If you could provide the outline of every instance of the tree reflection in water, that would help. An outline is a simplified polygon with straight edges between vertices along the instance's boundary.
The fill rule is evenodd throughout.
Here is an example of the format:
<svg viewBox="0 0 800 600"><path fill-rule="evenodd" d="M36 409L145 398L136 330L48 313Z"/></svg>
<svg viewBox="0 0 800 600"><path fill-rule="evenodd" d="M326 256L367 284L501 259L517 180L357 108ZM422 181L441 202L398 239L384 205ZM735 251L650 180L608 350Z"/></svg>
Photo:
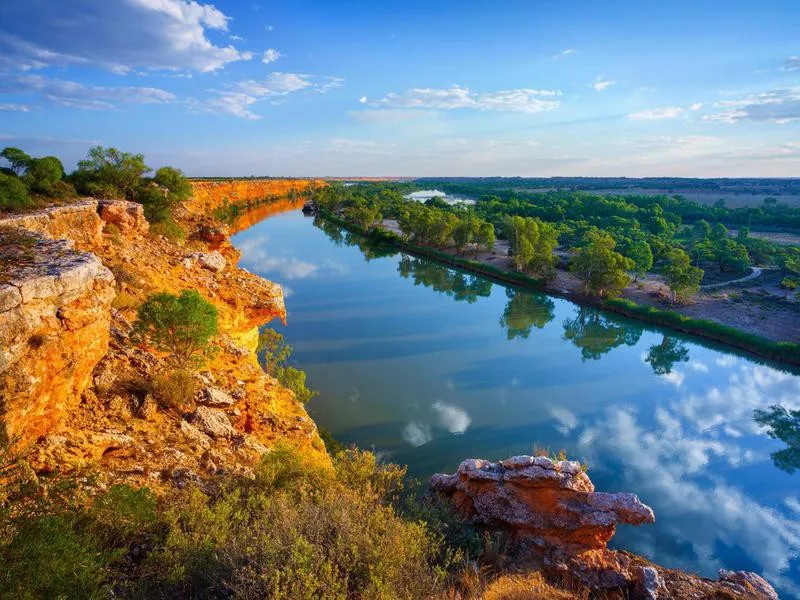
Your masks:
<svg viewBox="0 0 800 600"><path fill-rule="evenodd" d="M650 346L645 361L649 363L656 375L663 375L670 374L676 363L688 361L689 355L688 347L680 340L664 335L661 343Z"/></svg>
<svg viewBox="0 0 800 600"><path fill-rule="evenodd" d="M638 342L643 332L642 328L632 324L611 321L597 310L585 307L579 307L576 318L564 321L564 339L570 341L581 350L581 356L584 361L590 359L597 360L614 348L624 344L628 346L633 346Z"/></svg>
<svg viewBox="0 0 800 600"><path fill-rule="evenodd" d="M489 297L491 293L492 282L482 277L470 275L444 266L433 261L404 255L402 256L398 265L398 272L402 277L413 279L415 285L423 285L453 298L457 301L465 301L470 304L476 302L479 297Z"/></svg>
<svg viewBox="0 0 800 600"><path fill-rule="evenodd" d="M500 319L500 325L507 330L507 336L509 340L516 339L528 339L533 327L541 329L554 319L555 305L552 299L544 295L525 292L508 288L505 293L509 299L503 314Z"/></svg>
<svg viewBox="0 0 800 600"><path fill-rule="evenodd" d="M774 405L765 410L759 409L754 410L754 418L756 422L767 428L766 433L771 437L782 441L787 444L787 448L772 453L771 457L775 466L790 474L800 468L800 410L789 410L781 405Z"/></svg>

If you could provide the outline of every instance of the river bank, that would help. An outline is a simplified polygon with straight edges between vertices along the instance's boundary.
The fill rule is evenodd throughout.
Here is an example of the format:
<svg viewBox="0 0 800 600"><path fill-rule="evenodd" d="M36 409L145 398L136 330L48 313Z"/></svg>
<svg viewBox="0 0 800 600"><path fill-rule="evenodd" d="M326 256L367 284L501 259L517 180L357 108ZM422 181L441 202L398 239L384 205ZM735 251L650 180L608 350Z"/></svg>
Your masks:
<svg viewBox="0 0 800 600"><path fill-rule="evenodd" d="M800 365L800 344L793 341L779 341L765 336L766 328L759 326L763 317L742 321L742 308L738 305L731 311L710 311L707 301L698 305L704 308L692 311L689 307L672 306L668 309L660 308L653 298L654 290L628 288L622 298L606 300L583 294L578 279L562 269L553 281L547 282L510 270L507 257L486 252L474 259L459 255L453 249L443 250L417 245L406 241L389 227L380 227L367 231L333 214L322 211L319 216L347 230L380 243L388 244L412 255L428 257L448 265L481 275L494 280L568 299L580 304L598 308L730 346L761 358L793 365ZM787 335L787 321L782 311L770 320L770 333ZM796 338L800 333L793 325L797 319L789 319L788 334ZM737 327L743 323L754 325L751 330L744 330ZM796 308L786 309L796 317ZM728 316L726 321L716 320Z"/></svg>

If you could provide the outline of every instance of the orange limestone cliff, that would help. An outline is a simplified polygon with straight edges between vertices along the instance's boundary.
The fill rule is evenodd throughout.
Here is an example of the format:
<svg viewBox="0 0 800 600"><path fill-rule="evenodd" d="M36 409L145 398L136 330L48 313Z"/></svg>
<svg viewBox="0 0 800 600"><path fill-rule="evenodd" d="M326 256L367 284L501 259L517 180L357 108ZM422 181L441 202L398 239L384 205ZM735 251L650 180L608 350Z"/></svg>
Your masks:
<svg viewBox="0 0 800 600"><path fill-rule="evenodd" d="M187 204L187 210L198 215L210 215L213 211L226 205L241 206L258 203L271 198L284 199L300 194L309 188L327 185L323 180L313 179L230 179L226 180L192 180L193 197Z"/></svg>
<svg viewBox="0 0 800 600"><path fill-rule="evenodd" d="M225 473L249 473L264 453L277 444L291 444L323 464L330 464L315 425L292 392L264 373L257 361L258 328L274 318L286 320L281 287L236 267L240 255L223 234L207 242L210 220L182 208L177 216L189 239L179 244L150 233L140 205L128 202L90 200L1 221L0 304L0 435L14 438L27 448L32 466L39 471L91 468L104 480L159 487L212 478ZM217 307L220 331L207 362L192 375L194 394L178 405L153 383L172 371L167 358L130 336L138 305L149 295L158 292L177 293L192 288Z"/></svg>

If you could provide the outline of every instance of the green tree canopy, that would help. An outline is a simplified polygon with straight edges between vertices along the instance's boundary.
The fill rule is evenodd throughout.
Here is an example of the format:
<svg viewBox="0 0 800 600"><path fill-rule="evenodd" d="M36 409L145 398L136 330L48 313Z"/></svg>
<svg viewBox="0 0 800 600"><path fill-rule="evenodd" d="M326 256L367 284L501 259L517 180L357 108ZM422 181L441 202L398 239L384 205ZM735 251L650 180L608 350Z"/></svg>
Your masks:
<svg viewBox="0 0 800 600"><path fill-rule="evenodd" d="M27 187L20 179L15 176L0 173L0 210L5 210L10 211L22 209L30 205L30 199Z"/></svg>
<svg viewBox="0 0 800 600"><path fill-rule="evenodd" d="M700 283L704 274L703 270L692 265L688 254L679 248L673 248L668 252L666 257L667 263L664 268L663 272L672 293L672 302L684 301L699 291Z"/></svg>
<svg viewBox="0 0 800 600"><path fill-rule="evenodd" d="M511 216L504 219L504 230L510 244L512 255L512 261L516 270L541 277L551 277L555 262L554 249L558 246L557 232L554 226L537 218Z"/></svg>
<svg viewBox="0 0 800 600"><path fill-rule="evenodd" d="M636 345L642 334L642 328L629 324L611 321L598 311L584 307L580 307L575 318L564 322L564 339L571 341L574 345L580 348L582 360L597 360L614 348L624 344L629 346Z"/></svg>
<svg viewBox="0 0 800 600"><path fill-rule="evenodd" d="M292 347L286 343L283 335L271 328L263 328L260 333L257 350L259 361L264 371L279 381L287 388L293 391L297 400L303 403L307 402L317 395L316 391L309 389L306 385L306 374L302 371L287 364L293 351Z"/></svg>
<svg viewBox="0 0 800 600"><path fill-rule="evenodd" d="M78 163L78 168L73 175L76 186L80 192L94 195L102 195L121 196L130 200L134 200L141 186L142 177L152 170L145 164L143 155L122 152L115 148L105 148L101 146L97 146L90 149L87 158Z"/></svg>
<svg viewBox="0 0 800 600"><path fill-rule="evenodd" d="M653 267L653 254L649 244L643 240L634 240L626 249L626 256L632 260L634 265L633 270L636 280L641 276L647 273Z"/></svg>
<svg viewBox="0 0 800 600"><path fill-rule="evenodd" d="M61 182L64 175L64 169L62 163L57 157L47 156L48 157L30 159L27 170L24 176L24 180L31 191L46 194L52 194L56 192L58 184Z"/></svg>
<svg viewBox="0 0 800 600"><path fill-rule="evenodd" d="M530 293L508 288L505 293L509 299L499 323L507 332L508 339L528 339L533 328L542 329L554 318L555 304L552 299L545 295Z"/></svg>
<svg viewBox="0 0 800 600"><path fill-rule="evenodd" d="M0 153L0 157L6 159L10 165L10 169L14 172L15 175L20 176L26 171L32 159L31 157L19 148L11 147L6 147Z"/></svg>
<svg viewBox="0 0 800 600"><path fill-rule="evenodd" d="M675 363L688 361L689 355L689 350L683 342L675 338L664 335L660 344L655 344L649 348L645 361L650 363L654 373L658 375L663 375L671 373Z"/></svg>
<svg viewBox="0 0 800 600"><path fill-rule="evenodd" d="M800 410L790 410L780 405L773 405L767 410L756 409L754 413L754 418L756 422L767 428L767 433L770 437L781 440L787 444L787 448L771 453L775 466L791 474L800 468Z"/></svg>
<svg viewBox="0 0 800 600"><path fill-rule="evenodd" d="M179 368L184 368L197 359L202 352L206 350L211 339L218 333L218 317L216 307L205 299L195 290L185 290L178 296L167 293L161 293L150 296L138 309L137 320L134 326L134 334L152 344L157 350L170 353L173 360Z"/></svg>
<svg viewBox="0 0 800 600"><path fill-rule="evenodd" d="M584 283L584 292L601 297L617 297L630 282L627 272L633 270L634 262L615 251L616 243L611 235L598 231L590 231L586 236L587 243L575 256L570 266L570 271L577 275Z"/></svg>

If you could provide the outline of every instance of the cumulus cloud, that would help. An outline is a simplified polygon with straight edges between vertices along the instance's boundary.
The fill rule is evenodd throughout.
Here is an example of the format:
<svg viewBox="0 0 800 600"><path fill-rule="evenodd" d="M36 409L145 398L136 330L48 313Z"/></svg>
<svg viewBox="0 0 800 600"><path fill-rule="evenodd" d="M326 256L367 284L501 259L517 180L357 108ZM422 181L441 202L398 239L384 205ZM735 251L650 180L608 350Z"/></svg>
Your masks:
<svg viewBox="0 0 800 600"><path fill-rule="evenodd" d="M659 108L641 111L629 114L628 119L637 121L658 120L671 119L679 117L683 114L683 109L679 107L668 107L664 108Z"/></svg>
<svg viewBox="0 0 800 600"><path fill-rule="evenodd" d="M616 81L610 80L603 80L602 78L598 78L592 85L595 91L602 92L616 83Z"/></svg>
<svg viewBox="0 0 800 600"><path fill-rule="evenodd" d="M578 418L574 413L563 407L554 407L549 411L558 424L555 428L564 435L566 435L578 426Z"/></svg>
<svg viewBox="0 0 800 600"><path fill-rule="evenodd" d="M383 98L370 104L375 107L409 109L439 109L444 110L465 109L529 113L530 114L553 110L559 107L560 103L556 98L561 95L561 91L523 88L484 93L473 92L467 87L455 85L449 88L414 88L400 94L390 93Z"/></svg>
<svg viewBox="0 0 800 600"><path fill-rule="evenodd" d="M268 48L264 53L262 59L263 64L269 64L274 62L278 60L284 56L284 55L277 50L272 48Z"/></svg>
<svg viewBox="0 0 800 600"><path fill-rule="evenodd" d="M402 432L402 436L405 441L414 447L418 447L428 443L432 440L432 436L430 426L413 422L409 422L404 428Z"/></svg>
<svg viewBox="0 0 800 600"><path fill-rule="evenodd" d="M471 419L464 409L438 401L432 405L432 409L438 414L440 424L451 433L458 434L463 434L471 423Z"/></svg>
<svg viewBox="0 0 800 600"><path fill-rule="evenodd" d="M125 86L115 87L87 86L73 81L49 78L38 75L23 75L0 81L0 94L7 95L33 94L47 102L63 106L86 109L101 110L113 109L119 104L162 104L172 102L177 98L171 93L158 88Z"/></svg>
<svg viewBox="0 0 800 600"><path fill-rule="evenodd" d="M217 46L206 37L209 31L227 32L229 17L211 4L204 4L191 0L123 0L111 2L99 2L95 0L8 0L0 4L0 66L23 70L74 65L92 65L123 73L137 68L156 69L214 71L229 63L250 58L251 54L239 51L231 45Z"/></svg>
<svg viewBox="0 0 800 600"><path fill-rule="evenodd" d="M747 96L737 100L729 100L717 102L712 105L720 111L702 117L707 121L726 123L735 123L745 120L783 124L800 120L800 85L795 87L771 90Z"/></svg>

